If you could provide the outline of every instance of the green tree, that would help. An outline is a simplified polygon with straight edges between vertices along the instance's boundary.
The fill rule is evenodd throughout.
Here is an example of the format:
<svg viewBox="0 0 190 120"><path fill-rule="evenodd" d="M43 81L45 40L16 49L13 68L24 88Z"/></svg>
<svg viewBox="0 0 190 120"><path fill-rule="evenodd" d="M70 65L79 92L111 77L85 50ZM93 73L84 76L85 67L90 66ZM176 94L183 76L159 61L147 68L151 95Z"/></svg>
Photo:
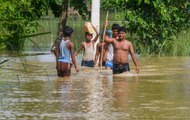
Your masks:
<svg viewBox="0 0 190 120"><path fill-rule="evenodd" d="M190 7L190 3L189 0L103 0L101 1L102 5L102 9L106 10L113 9L120 12L123 12L123 24L126 26L130 33L132 37L136 36L135 39L136 47L139 48L139 54L146 50L146 53L153 54L167 54L171 45L171 37L179 35L177 34L183 30L184 30L190 26L190 15L189 11Z"/></svg>
<svg viewBox="0 0 190 120"><path fill-rule="evenodd" d="M59 37L57 37L58 39L61 34L62 36L61 32L62 30L66 25L67 20L68 16L68 11L69 5L73 7L74 7L75 11L76 9L82 17L83 19L87 19L85 18L90 15L90 11L88 11L88 7L87 9L88 3L92 0L50 0L49 4L50 8L53 12L54 16L59 18L60 20L58 27L57 36Z"/></svg>
<svg viewBox="0 0 190 120"><path fill-rule="evenodd" d="M43 14L47 7L47 5L45 1L43 0L0 0L0 25L0 48L6 47L7 49L12 50L19 50L23 49L24 46L25 36L35 32L37 28L38 24L37 21Z"/></svg>
<svg viewBox="0 0 190 120"><path fill-rule="evenodd" d="M5 48L5 47L10 50L21 50L24 48L24 44L27 36L32 34L36 32L38 27L38 23L37 20L38 20L43 16L45 12L47 13L48 9L51 9L55 17L59 17L60 19L58 30L58 35L60 35L63 27L66 25L68 11L69 5L72 5L79 13L82 17L83 19L90 14L87 8L87 4L88 0L13 0L15 1L9 0L0 0L0 30L0 49Z"/></svg>

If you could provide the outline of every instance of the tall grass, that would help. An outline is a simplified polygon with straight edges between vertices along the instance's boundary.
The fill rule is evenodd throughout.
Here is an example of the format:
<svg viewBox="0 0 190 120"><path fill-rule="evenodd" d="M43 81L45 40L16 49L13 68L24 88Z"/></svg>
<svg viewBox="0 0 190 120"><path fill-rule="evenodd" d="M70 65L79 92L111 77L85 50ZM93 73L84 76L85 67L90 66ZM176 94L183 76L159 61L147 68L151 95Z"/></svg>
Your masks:
<svg viewBox="0 0 190 120"><path fill-rule="evenodd" d="M172 54L170 55L177 56L190 56L190 29L187 29L189 30L183 32L180 34L179 35L177 38L173 39L172 45L170 53Z"/></svg>
<svg viewBox="0 0 190 120"><path fill-rule="evenodd" d="M39 25L37 33L48 32L52 32L49 34L38 36L33 37L29 38L26 38L31 40L26 40L25 43L25 50L30 51L30 50L33 51L37 51L41 50L46 51L50 49L52 44L53 44L54 40L56 37L56 33L57 29L58 19L54 18L49 18L45 19L42 19L38 21ZM32 41L34 42L31 42Z"/></svg>
<svg viewBox="0 0 190 120"><path fill-rule="evenodd" d="M137 53L144 57L147 56L190 56L190 29L187 30L182 32L176 37L174 37L168 40L164 41L162 45L156 50L158 50L157 54L151 52L151 46L145 46L140 43L136 38L138 36L133 35L133 36L128 35L127 38L128 39L133 43L134 49Z"/></svg>
<svg viewBox="0 0 190 120"><path fill-rule="evenodd" d="M40 26L38 31L39 33L52 31L51 32L51 33L45 35L28 38L32 39L25 42L25 50L39 50L38 48L45 51L49 51L54 42L55 39L57 34L58 24L58 19L52 17L52 18L43 19L39 20L39 22ZM186 31L181 33L178 37L171 40L168 40L164 47L161 47L159 51L159 56L190 56L190 29ZM83 20L79 17L76 21L71 18L68 18L67 25L71 26L74 30L74 34L72 36L72 40L75 44L75 51L80 46L81 42L85 39L84 37L83 26L85 21L91 21L89 20ZM144 46L139 45L139 41L136 41L135 38L132 37L128 34L126 38L132 42L137 53L138 53L138 49L141 49L141 53L139 53L143 56L156 56L152 54L150 55L151 52L150 49L151 46L142 47ZM108 29L110 29L112 24L114 23L118 23L121 25L122 25L121 21L117 21L113 16L115 16L115 13L109 13L109 16L108 21L109 19ZM102 13L101 12L100 28L100 32L105 18L106 12ZM30 42L32 41L34 41L34 43ZM38 47L36 45L37 43Z"/></svg>
<svg viewBox="0 0 190 120"><path fill-rule="evenodd" d="M38 33L47 32L52 32L49 34L29 38L27 38L32 40L26 40L25 45L25 50L33 50L31 51L40 50L45 51L50 50L50 49L53 44L57 34L59 20L56 18L51 17L47 17L47 18L42 19L38 21L38 22L40 26L38 29ZM84 22L89 21L90 21L89 19L85 20L82 20L80 16L78 16L77 20L72 19L71 16L69 16L67 21L67 25L71 26L74 30L74 32L72 36L72 40L75 44L75 50L80 46L81 42L85 39L83 29ZM121 23L120 21L116 21L116 19L114 19L115 13L109 13L109 23L110 23L108 27L110 30L112 23ZM100 32L102 28L102 27L106 14L106 12L102 12L100 18ZM32 41L34 42L31 42Z"/></svg>

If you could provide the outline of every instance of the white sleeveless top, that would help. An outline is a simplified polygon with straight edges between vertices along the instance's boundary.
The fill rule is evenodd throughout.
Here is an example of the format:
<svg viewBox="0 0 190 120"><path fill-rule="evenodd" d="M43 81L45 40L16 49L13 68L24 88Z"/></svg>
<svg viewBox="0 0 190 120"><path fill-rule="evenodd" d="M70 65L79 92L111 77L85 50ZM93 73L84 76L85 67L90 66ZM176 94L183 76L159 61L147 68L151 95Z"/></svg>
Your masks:
<svg viewBox="0 0 190 120"><path fill-rule="evenodd" d="M59 49L60 53L58 61L63 62L69 63L72 61L70 59L71 55L70 51L67 47L67 42L70 40L66 40L66 42L63 38L60 44Z"/></svg>
<svg viewBox="0 0 190 120"><path fill-rule="evenodd" d="M86 42L84 42L84 45L85 49L83 55L83 60L85 61L89 61L94 60L94 47L92 42L91 41L89 48L86 44Z"/></svg>
<svg viewBox="0 0 190 120"><path fill-rule="evenodd" d="M114 54L113 51L113 46L114 45L110 44L108 46L108 51L106 59L110 61L114 60L113 59Z"/></svg>

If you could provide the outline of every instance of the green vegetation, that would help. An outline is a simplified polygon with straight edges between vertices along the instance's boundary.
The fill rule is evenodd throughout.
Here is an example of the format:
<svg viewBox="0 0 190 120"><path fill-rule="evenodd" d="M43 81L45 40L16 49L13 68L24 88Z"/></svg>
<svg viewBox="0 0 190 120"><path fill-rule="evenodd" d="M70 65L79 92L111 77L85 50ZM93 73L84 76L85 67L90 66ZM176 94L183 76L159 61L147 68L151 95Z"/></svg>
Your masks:
<svg viewBox="0 0 190 120"><path fill-rule="evenodd" d="M79 11L79 15L80 13L83 19L84 18L90 13L87 9L86 2L88 1L84 0L45 0L17 0L11 1L13 0L0 0L0 30L0 49L4 49L5 48L9 50L23 50L26 39L31 40L29 37L39 36L40 35L47 34L50 32L35 33L38 31L40 31L41 27L39 28L38 20L43 16L46 14L47 15L48 15L48 11L51 10L54 16L60 18L59 22L59 26L57 26L57 30L59 33L66 24L68 9L68 5L72 6ZM33 41L30 41L36 44L38 44Z"/></svg>
<svg viewBox="0 0 190 120"><path fill-rule="evenodd" d="M189 44L189 38L188 40L190 30L188 30L190 23L190 15L189 11L190 7L190 4L188 0L180 0L179 2L168 0L101 0L101 25L103 24L106 11L110 10L109 11L109 24L108 28L110 28L112 23L118 23L126 26L129 32L127 38L133 42L137 52L142 55L189 55L188 47L184 47ZM72 26L75 31L73 36L73 40L75 44L75 49L79 47L79 45L84 38L84 34L82 28L85 21L89 21L90 12L88 7L92 0L46 0L48 1L40 0L24 0L20 1L16 0L15 1L9 0L0 0L1 4L0 5L0 49L4 49L4 48L16 50L21 50L25 48L25 50L39 50L39 48L49 50L54 41L61 30L66 24ZM73 7L78 11L81 16L78 16L77 20L74 20L69 14L69 7ZM54 17L59 17L59 19ZM52 11L52 14L49 13Z"/></svg>
<svg viewBox="0 0 190 120"><path fill-rule="evenodd" d="M42 19L38 21L40 27L38 27L38 31L39 33L47 31L51 31L51 33L49 34L27 38L28 39L32 39L25 42L25 50L35 50L50 51L51 46L53 45L55 40L57 36L57 31L59 20L55 18L45 18L47 19ZM73 18L69 17L68 18L67 25L71 26L74 30L74 35L73 33L72 39L75 44L75 49L77 49L82 41L84 40L84 34L82 29L85 21L80 18L80 16L78 16L76 21L70 20Z"/></svg>
<svg viewBox="0 0 190 120"><path fill-rule="evenodd" d="M186 31L185 31L180 34L179 35L178 37L174 38L173 42L172 40L172 45L170 50L170 54L174 56L190 56L190 46L189 48L190 44L190 29Z"/></svg>
<svg viewBox="0 0 190 120"><path fill-rule="evenodd" d="M163 49L170 47L173 43L173 37L177 37L179 32L186 30L190 25L190 15L189 11L190 7L190 3L189 0L182 0L178 1L174 0L102 0L102 8L105 10L110 10L119 12L123 22L123 25L125 25L129 31L131 36L134 40L134 42L138 48L138 51L141 55L141 53L145 53L149 55L152 54L165 55L169 53L164 53Z"/></svg>
<svg viewBox="0 0 190 120"><path fill-rule="evenodd" d="M6 48L10 50L22 50L24 46L25 38L26 36L36 32L38 24L36 21L37 20L42 16L44 9L45 11L46 6L45 2L42 0L37 0L39 1L33 0L27 0L29 1L23 0L13 0L15 1L9 0L0 0L0 25L0 48Z"/></svg>

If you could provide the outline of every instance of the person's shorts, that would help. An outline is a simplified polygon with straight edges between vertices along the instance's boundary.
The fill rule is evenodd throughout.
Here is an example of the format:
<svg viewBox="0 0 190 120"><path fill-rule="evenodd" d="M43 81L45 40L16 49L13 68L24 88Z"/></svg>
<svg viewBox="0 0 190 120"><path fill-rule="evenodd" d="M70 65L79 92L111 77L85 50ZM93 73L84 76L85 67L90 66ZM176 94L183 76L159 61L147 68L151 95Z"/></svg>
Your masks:
<svg viewBox="0 0 190 120"><path fill-rule="evenodd" d="M124 64L113 64L113 74L117 74L122 73L128 71L130 71L130 68L128 63Z"/></svg>
<svg viewBox="0 0 190 120"><path fill-rule="evenodd" d="M93 60L89 61L86 61L82 60L81 65L82 66L90 67L94 67L94 61Z"/></svg>
<svg viewBox="0 0 190 120"><path fill-rule="evenodd" d="M105 67L107 68L111 68L112 70L113 66L113 62L109 60L106 60Z"/></svg>
<svg viewBox="0 0 190 120"><path fill-rule="evenodd" d="M71 72L71 64L70 63L62 62L58 62L57 67L57 74L59 77L70 76Z"/></svg>
<svg viewBox="0 0 190 120"><path fill-rule="evenodd" d="M102 62L102 66L105 66L106 62Z"/></svg>

